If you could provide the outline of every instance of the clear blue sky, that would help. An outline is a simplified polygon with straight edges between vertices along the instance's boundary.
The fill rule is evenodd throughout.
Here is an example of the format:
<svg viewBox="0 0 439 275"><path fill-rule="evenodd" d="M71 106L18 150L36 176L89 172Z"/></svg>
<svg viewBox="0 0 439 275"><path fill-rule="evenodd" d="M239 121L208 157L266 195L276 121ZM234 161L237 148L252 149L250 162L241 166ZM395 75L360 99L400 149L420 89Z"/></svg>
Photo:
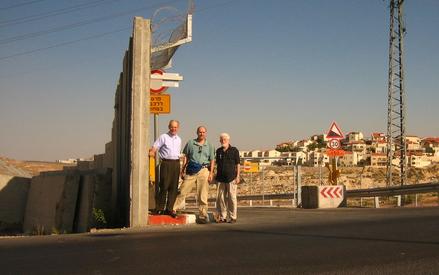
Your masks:
<svg viewBox="0 0 439 275"><path fill-rule="evenodd" d="M294 0L263 1L259 0L207 0L195 2L193 42L183 46L177 51L171 71L181 73L185 78L180 88L169 90L172 97L172 114L160 116L160 132L165 132L168 119L175 118L181 121L181 137L185 141L195 136L195 128L202 124L207 126L209 139L217 145L220 132L228 132L231 136L231 143L243 150L272 148L281 141L301 139L326 132L332 121L337 121L343 132L362 131L366 136L375 131L385 132L387 112L388 32L389 18L388 1L376 0ZM115 89L122 62L124 51L127 47L133 16L149 18L160 5L172 5L184 10L187 1L109 0L105 1L29 0L0 0L0 155L18 159L53 160L74 157L88 157L104 151L104 144L110 140ZM405 41L406 50L407 120L408 135L439 136L438 112L439 90L439 0L407 0L405 7L407 33ZM97 5L50 17L49 12L93 3ZM76 40L81 41L61 46L53 46ZM110 33L95 39L85 38ZM43 19L21 22L34 19L40 14ZM71 24L82 23L74 29ZM47 32L55 29L64 29L56 32Z"/></svg>

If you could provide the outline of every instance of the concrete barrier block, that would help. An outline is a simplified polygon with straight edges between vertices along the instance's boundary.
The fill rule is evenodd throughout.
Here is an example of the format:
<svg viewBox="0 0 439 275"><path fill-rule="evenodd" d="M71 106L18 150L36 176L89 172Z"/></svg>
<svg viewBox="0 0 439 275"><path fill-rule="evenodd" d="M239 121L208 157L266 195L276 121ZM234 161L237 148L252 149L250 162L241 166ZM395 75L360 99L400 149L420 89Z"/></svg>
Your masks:
<svg viewBox="0 0 439 275"><path fill-rule="evenodd" d="M22 230L24 217L31 178L29 177L21 177L5 175L0 175L0 232L21 232Z"/></svg>
<svg viewBox="0 0 439 275"><path fill-rule="evenodd" d="M83 175L81 177L78 205L76 219L75 232L88 232L92 228L98 228L111 226L112 222L111 196L112 188L112 173L111 169L99 169Z"/></svg>
<svg viewBox="0 0 439 275"><path fill-rule="evenodd" d="M105 151L103 163L103 167L106 168L113 168L113 146L112 142L107 142L105 146Z"/></svg>
<svg viewBox="0 0 439 275"><path fill-rule="evenodd" d="M93 169L94 163L93 161L78 161L77 164L77 170L83 171Z"/></svg>
<svg viewBox="0 0 439 275"><path fill-rule="evenodd" d="M302 186L302 208L336 208L346 206L345 190L345 186L341 185L331 185L327 186Z"/></svg>
<svg viewBox="0 0 439 275"><path fill-rule="evenodd" d="M32 178L25 213L23 229L25 233L43 234L60 233L68 233L72 232L73 228L80 176L76 171L62 171L51 173L43 173L38 176Z"/></svg>
<svg viewBox="0 0 439 275"><path fill-rule="evenodd" d="M318 208L318 187L316 186L302 186L301 193L302 204L302 208L308 209L317 208Z"/></svg>
<svg viewBox="0 0 439 275"><path fill-rule="evenodd" d="M85 232L89 231L91 223L93 218L92 214L93 204L94 191L95 187L95 179L94 175L83 175L81 178L80 188L78 200L78 206L77 219L75 227L75 232Z"/></svg>
<svg viewBox="0 0 439 275"><path fill-rule="evenodd" d="M104 168L104 154L97 154L99 155L94 155L93 168L95 169L99 169Z"/></svg>

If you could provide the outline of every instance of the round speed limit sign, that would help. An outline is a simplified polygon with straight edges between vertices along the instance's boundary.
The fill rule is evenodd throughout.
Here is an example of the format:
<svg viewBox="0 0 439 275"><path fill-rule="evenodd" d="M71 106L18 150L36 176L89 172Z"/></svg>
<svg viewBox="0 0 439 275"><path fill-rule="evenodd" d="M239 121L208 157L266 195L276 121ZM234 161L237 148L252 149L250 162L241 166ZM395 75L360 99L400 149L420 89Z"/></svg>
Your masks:
<svg viewBox="0 0 439 275"><path fill-rule="evenodd" d="M341 145L339 140L337 139L331 139L330 141L329 139L328 146L329 148L334 149L339 149Z"/></svg>

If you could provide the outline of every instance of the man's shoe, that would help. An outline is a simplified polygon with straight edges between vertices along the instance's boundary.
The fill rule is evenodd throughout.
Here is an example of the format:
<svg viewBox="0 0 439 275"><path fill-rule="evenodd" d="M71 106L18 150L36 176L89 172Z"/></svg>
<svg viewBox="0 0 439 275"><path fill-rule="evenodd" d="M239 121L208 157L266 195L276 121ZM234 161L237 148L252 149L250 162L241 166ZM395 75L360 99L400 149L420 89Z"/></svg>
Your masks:
<svg viewBox="0 0 439 275"><path fill-rule="evenodd" d="M172 210L173 211L169 211L169 215L173 218L177 218L178 216L176 211Z"/></svg>
<svg viewBox="0 0 439 275"><path fill-rule="evenodd" d="M163 215L165 211L163 210L158 210L154 213L157 215Z"/></svg>
<svg viewBox="0 0 439 275"><path fill-rule="evenodd" d="M208 222L206 217L199 217L198 219L198 223L201 224L207 224Z"/></svg>
<svg viewBox="0 0 439 275"><path fill-rule="evenodd" d="M225 219L219 219L215 222L220 223L227 223L227 220Z"/></svg>
<svg viewBox="0 0 439 275"><path fill-rule="evenodd" d="M232 219L228 222L232 224L233 224L237 222L237 220L236 219Z"/></svg>

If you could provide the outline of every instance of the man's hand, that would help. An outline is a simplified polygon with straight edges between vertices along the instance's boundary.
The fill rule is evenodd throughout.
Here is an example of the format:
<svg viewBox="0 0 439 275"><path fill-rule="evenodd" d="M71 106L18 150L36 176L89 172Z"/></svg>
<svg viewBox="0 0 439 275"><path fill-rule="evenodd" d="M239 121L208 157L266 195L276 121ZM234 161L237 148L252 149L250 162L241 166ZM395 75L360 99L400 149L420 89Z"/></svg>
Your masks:
<svg viewBox="0 0 439 275"><path fill-rule="evenodd" d="M240 183L240 177L239 176L235 179L235 183L238 184Z"/></svg>
<svg viewBox="0 0 439 275"><path fill-rule="evenodd" d="M213 178L213 174L211 173L209 173L208 180L209 183L211 183Z"/></svg>

